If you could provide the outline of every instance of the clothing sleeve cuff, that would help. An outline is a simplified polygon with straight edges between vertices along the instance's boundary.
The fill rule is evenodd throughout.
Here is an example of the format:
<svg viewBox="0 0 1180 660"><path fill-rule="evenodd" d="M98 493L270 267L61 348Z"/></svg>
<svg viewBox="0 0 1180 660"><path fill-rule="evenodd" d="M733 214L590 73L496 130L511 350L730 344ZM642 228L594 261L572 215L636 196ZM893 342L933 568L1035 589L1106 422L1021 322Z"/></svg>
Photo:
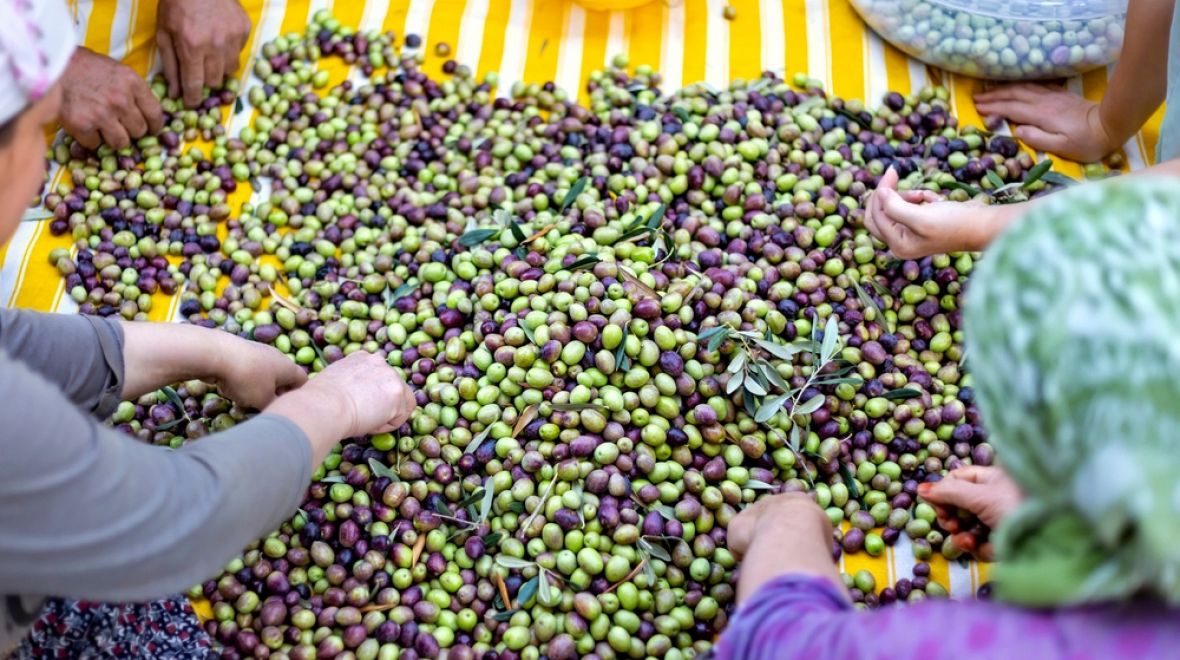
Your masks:
<svg viewBox="0 0 1180 660"><path fill-rule="evenodd" d="M124 346L124 332L120 323L112 319L93 316L81 316L91 324L98 339L103 358L109 370L110 376L95 406L92 410L100 418L105 418L112 414L122 400L122 392L125 379Z"/></svg>

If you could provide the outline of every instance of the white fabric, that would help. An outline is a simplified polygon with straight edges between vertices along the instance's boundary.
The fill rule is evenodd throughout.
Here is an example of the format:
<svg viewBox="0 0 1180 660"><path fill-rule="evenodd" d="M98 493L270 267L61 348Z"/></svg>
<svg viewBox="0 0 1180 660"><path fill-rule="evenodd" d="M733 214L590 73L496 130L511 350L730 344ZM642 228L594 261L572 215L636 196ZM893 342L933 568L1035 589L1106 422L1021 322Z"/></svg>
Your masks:
<svg viewBox="0 0 1180 660"><path fill-rule="evenodd" d="M64 0L0 0L0 125L7 122L45 94L64 70L77 44L70 13Z"/></svg>

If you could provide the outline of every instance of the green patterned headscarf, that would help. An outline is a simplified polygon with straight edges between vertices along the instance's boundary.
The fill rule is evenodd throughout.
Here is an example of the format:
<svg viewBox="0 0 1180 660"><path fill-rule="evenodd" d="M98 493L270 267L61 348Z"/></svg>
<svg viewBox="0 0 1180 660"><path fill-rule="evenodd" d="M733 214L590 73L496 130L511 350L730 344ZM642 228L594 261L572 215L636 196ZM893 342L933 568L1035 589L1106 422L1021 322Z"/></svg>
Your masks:
<svg viewBox="0 0 1180 660"><path fill-rule="evenodd" d="M996 593L1003 599L1036 607L1123 600L1142 594L1180 605L1180 184L1172 180L1128 179L1080 187L1054 195L1005 232L990 249L971 281L964 316L972 371L983 416L1003 466L1026 493L1026 502L997 531Z"/></svg>

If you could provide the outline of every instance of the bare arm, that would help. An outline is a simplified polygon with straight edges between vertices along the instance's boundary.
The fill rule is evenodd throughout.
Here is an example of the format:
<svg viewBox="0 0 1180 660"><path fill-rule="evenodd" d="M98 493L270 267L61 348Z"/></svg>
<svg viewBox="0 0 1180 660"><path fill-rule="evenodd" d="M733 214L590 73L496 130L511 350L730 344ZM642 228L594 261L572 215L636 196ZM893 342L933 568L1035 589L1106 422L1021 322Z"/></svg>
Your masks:
<svg viewBox="0 0 1180 660"><path fill-rule="evenodd" d="M1175 0L1132 0L1129 4L1124 33L1134 38L1126 39L1106 92L1099 106L1100 118L1116 144L1122 144L1138 131L1165 99L1167 84L1167 66L1170 28L1172 24Z"/></svg>

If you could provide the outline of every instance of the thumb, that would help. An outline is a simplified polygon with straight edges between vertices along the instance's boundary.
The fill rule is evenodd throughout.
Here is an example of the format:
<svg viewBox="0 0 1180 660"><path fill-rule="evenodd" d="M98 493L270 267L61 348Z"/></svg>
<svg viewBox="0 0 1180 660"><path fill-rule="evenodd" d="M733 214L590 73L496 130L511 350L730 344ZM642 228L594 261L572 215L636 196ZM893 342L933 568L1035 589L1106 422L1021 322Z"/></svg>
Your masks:
<svg viewBox="0 0 1180 660"><path fill-rule="evenodd" d="M899 180L899 176L896 169L891 165L881 177L877 186L877 190L881 191L886 189L895 190Z"/></svg>
<svg viewBox="0 0 1180 660"><path fill-rule="evenodd" d="M1052 133L1033 125L1020 125L1015 130L1016 136L1030 147L1038 151L1058 153L1067 148L1070 141L1063 135L1056 133Z"/></svg>
<svg viewBox="0 0 1180 660"><path fill-rule="evenodd" d="M950 478L931 484L922 484L919 488L919 495L932 503L945 506L951 506L970 511L974 511L987 497L987 488L979 484L961 479Z"/></svg>

